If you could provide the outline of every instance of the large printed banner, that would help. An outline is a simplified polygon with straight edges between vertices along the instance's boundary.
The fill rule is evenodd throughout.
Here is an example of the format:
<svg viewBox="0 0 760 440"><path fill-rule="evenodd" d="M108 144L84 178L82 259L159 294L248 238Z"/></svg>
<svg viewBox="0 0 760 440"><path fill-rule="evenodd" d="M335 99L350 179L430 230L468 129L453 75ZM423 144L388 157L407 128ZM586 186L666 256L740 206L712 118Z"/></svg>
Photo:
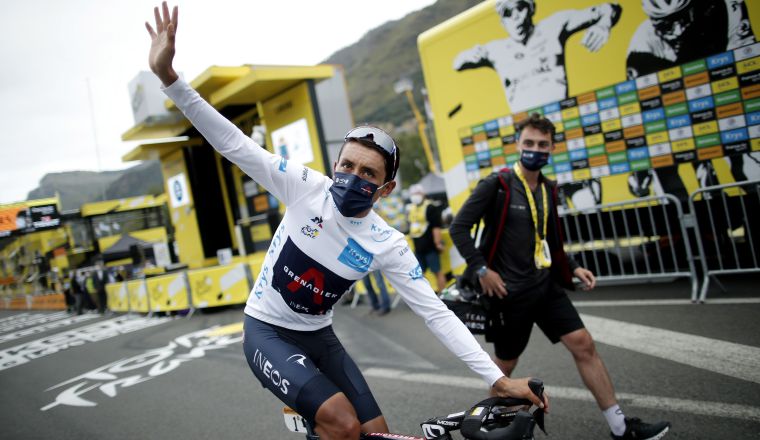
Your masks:
<svg viewBox="0 0 760 440"><path fill-rule="evenodd" d="M760 178L760 155L757 144L758 78L759 53L756 30L760 28L760 2L737 0L622 0L614 4L588 0L489 0L420 35L418 43L425 80L431 103L448 195L454 210L460 206L477 180L494 170L519 160L514 123L537 111L557 124L556 149L552 163L543 170L560 181L568 204L580 208L598 203L610 203L653 194L670 193L682 198L701 186Z"/></svg>
<svg viewBox="0 0 760 440"><path fill-rule="evenodd" d="M22 234L61 227L61 222L56 199L46 199L42 200L32 201L11 205L0 206L0 238L12 235Z"/></svg>
<svg viewBox="0 0 760 440"><path fill-rule="evenodd" d="M648 196L648 184L643 180L651 176L647 170L669 171L661 169L682 163L694 163L698 176L708 179L709 169L700 170L699 162L730 155L733 176L746 179L744 172L745 153L760 152L760 42L752 45L637 78L585 94L489 121L459 131L468 179L475 182L481 178L481 170L498 170L519 160L515 124L533 113L539 113L554 122L557 132L554 138L556 148L549 164L542 171L562 184L635 172L630 178L629 189L634 195ZM678 188L668 187L661 190L677 194ZM574 186L565 187L570 197ZM576 199L576 205L584 202Z"/></svg>

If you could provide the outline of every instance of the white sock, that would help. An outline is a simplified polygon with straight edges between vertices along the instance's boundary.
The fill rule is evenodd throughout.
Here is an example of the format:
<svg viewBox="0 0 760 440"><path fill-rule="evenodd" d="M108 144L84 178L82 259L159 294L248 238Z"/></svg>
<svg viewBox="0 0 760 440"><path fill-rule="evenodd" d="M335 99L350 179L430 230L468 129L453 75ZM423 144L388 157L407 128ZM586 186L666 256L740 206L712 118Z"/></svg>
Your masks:
<svg viewBox="0 0 760 440"><path fill-rule="evenodd" d="M616 404L611 407L603 411L603 413L612 433L617 436L620 436L624 434L626 427L623 413L618 404Z"/></svg>

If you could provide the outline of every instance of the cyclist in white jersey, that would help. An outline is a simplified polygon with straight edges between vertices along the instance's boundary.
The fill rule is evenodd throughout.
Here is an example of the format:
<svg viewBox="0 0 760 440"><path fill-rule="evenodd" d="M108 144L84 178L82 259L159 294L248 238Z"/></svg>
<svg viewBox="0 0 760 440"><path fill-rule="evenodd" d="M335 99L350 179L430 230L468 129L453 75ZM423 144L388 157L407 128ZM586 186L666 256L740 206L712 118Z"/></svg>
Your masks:
<svg viewBox="0 0 760 440"><path fill-rule="evenodd" d="M374 201L391 193L396 184L393 179L398 168L399 152L391 137L376 127L357 127L349 132L334 167L334 179L270 153L262 148L221 115L177 75L172 65L178 12L176 7L171 15L165 1L161 12L155 7L155 30L146 22L152 42L149 59L151 69L163 83L165 92L212 146L287 206L285 215L273 238L245 308L244 349L250 368L262 384L284 402L293 407L310 422L323 440L357 439L360 432L388 432L388 427L363 377L332 331L332 307L352 285L372 271L381 270L413 311L424 319L431 331L445 346L485 380L495 394L529 399L541 407L549 405L531 393L527 379L506 378L461 322L442 303L422 275L419 265L401 233L390 227L371 208Z"/></svg>
<svg viewBox="0 0 760 440"><path fill-rule="evenodd" d="M453 63L453 68L458 71L482 67L492 67L498 75L511 111L518 112L540 104L567 98L567 77L565 69L565 42L576 32L587 29L581 43L592 52L598 51L608 40L610 31L620 18L621 8L618 4L604 3L581 10L566 10L560 11L534 24L535 0L496 0L496 12L510 37L491 41L483 45L477 45L458 54Z"/></svg>

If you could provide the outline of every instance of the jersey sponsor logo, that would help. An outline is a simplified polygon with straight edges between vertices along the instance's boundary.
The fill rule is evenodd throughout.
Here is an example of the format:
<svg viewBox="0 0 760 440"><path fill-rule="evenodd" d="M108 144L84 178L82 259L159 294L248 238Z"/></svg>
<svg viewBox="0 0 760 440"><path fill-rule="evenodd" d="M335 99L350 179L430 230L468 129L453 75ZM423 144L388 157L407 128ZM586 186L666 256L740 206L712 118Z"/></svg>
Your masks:
<svg viewBox="0 0 760 440"><path fill-rule="evenodd" d="M302 234L308 237L313 239L317 237L320 233L319 229L315 228L313 228L308 225L304 225L301 229Z"/></svg>
<svg viewBox="0 0 760 440"><path fill-rule="evenodd" d="M269 284L269 266L264 265L260 273L258 281L254 289L254 293L259 300L262 297L264 292L264 287Z"/></svg>
<svg viewBox="0 0 760 440"><path fill-rule="evenodd" d="M287 167L287 159L286 159L283 157L281 157L278 168L280 172L285 172Z"/></svg>
<svg viewBox="0 0 760 440"><path fill-rule="evenodd" d="M373 255L361 247L356 241L351 238L348 238L348 243L338 258L339 261L350 268L359 272L365 273L368 272L370 266L373 260Z"/></svg>
<svg viewBox="0 0 760 440"><path fill-rule="evenodd" d="M350 219L349 221L351 225L353 225L358 226L363 224L363 221Z"/></svg>
<svg viewBox="0 0 760 440"><path fill-rule="evenodd" d="M305 362L306 356L302 354L294 354L287 358L287 362L292 362L300 365L306 368Z"/></svg>
<svg viewBox="0 0 760 440"><path fill-rule="evenodd" d="M308 178L309 169L305 167L303 169L301 178L303 182L306 182Z"/></svg>
<svg viewBox="0 0 760 440"><path fill-rule="evenodd" d="M423 273L420 265L418 263L415 268L408 272L409 275L412 280L416 280L424 278L423 277Z"/></svg>
<svg viewBox="0 0 760 440"><path fill-rule="evenodd" d="M321 216L317 216L313 218L312 217L311 221L316 224L320 229L323 228L323 220Z"/></svg>
<svg viewBox="0 0 760 440"><path fill-rule="evenodd" d="M280 370L275 369L272 363L257 349L253 357L254 364L264 376L270 380L276 389L277 389L285 395L288 395L288 387L290 384L289 380L285 379L279 371Z"/></svg>
<svg viewBox="0 0 760 440"><path fill-rule="evenodd" d="M403 256L410 251L410 250L409 246L406 246L398 252L399 256Z"/></svg>
<svg viewBox="0 0 760 440"><path fill-rule="evenodd" d="M326 313L351 286L354 281L345 279L334 273L313 259L297 247L290 238L287 238L280 254L275 264L272 279L272 287L279 292L286 304L295 312L304 314L319 315Z"/></svg>
<svg viewBox="0 0 760 440"><path fill-rule="evenodd" d="M379 242L383 242L387 240L391 237L393 230L389 228L384 230L375 224L371 224L371 237L374 241Z"/></svg>
<svg viewBox="0 0 760 440"><path fill-rule="evenodd" d="M285 224L281 224L271 241L270 246L267 253L271 256L274 256L275 250L281 245L285 228Z"/></svg>

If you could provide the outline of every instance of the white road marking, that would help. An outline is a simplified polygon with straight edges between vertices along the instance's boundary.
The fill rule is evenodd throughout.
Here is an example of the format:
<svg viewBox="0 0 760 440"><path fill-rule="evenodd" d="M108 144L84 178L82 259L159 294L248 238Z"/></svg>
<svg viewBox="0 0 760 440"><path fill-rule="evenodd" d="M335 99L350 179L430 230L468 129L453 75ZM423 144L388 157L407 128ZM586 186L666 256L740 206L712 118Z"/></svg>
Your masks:
<svg viewBox="0 0 760 440"><path fill-rule="evenodd" d="M677 305L692 305L691 300L685 299L657 299L653 300L590 300L574 301L573 304L577 307L610 307L633 306L654 306ZM745 304L760 304L760 298L726 298L722 299L708 299L705 304L694 304L695 307L709 305L722 305Z"/></svg>
<svg viewBox="0 0 760 440"><path fill-rule="evenodd" d="M760 348L694 335L582 314L581 317L594 338L598 342L657 357L755 383L760 383Z"/></svg>
<svg viewBox="0 0 760 440"><path fill-rule="evenodd" d="M67 312L59 312L55 313L37 314L30 315L8 322L0 323L0 333L4 333L9 332L30 326L65 318L69 316Z"/></svg>
<svg viewBox="0 0 760 440"><path fill-rule="evenodd" d="M359 364L371 365L392 366L402 365L417 369L437 370L438 367L413 351L375 331L369 332L357 332L355 326L346 327L339 322L334 324L334 331L345 347L351 347L351 357ZM350 319L361 328L363 324L352 315L345 314L341 317Z"/></svg>
<svg viewBox="0 0 760 440"><path fill-rule="evenodd" d="M33 327L27 328L11 333L0 335L0 344L31 335L45 332L54 329L94 319L101 316L94 314L84 314L69 317L65 316L61 319L41 324Z"/></svg>
<svg viewBox="0 0 760 440"><path fill-rule="evenodd" d="M616 393L622 405L656 410L665 412L672 411L681 412L698 415L722 417L760 422L760 407L719 402L703 401L656 396L652 396L629 393ZM487 385L481 380L476 378L427 373L417 373L394 369L374 368L364 369L363 374L368 377L416 383L485 390ZM580 388L553 386L546 386L547 393L553 399L565 399L595 402L594 398L588 390Z"/></svg>
<svg viewBox="0 0 760 440"><path fill-rule="evenodd" d="M95 342L107 339L123 334L129 333L171 321L171 318L151 318L122 316L64 332L53 334L46 337L8 348L0 351L0 371L20 365L36 359L91 342Z"/></svg>
<svg viewBox="0 0 760 440"><path fill-rule="evenodd" d="M19 313L21 314L16 314L12 315L2 318L0 318L0 323L2 323L22 318L30 314L28 313Z"/></svg>

